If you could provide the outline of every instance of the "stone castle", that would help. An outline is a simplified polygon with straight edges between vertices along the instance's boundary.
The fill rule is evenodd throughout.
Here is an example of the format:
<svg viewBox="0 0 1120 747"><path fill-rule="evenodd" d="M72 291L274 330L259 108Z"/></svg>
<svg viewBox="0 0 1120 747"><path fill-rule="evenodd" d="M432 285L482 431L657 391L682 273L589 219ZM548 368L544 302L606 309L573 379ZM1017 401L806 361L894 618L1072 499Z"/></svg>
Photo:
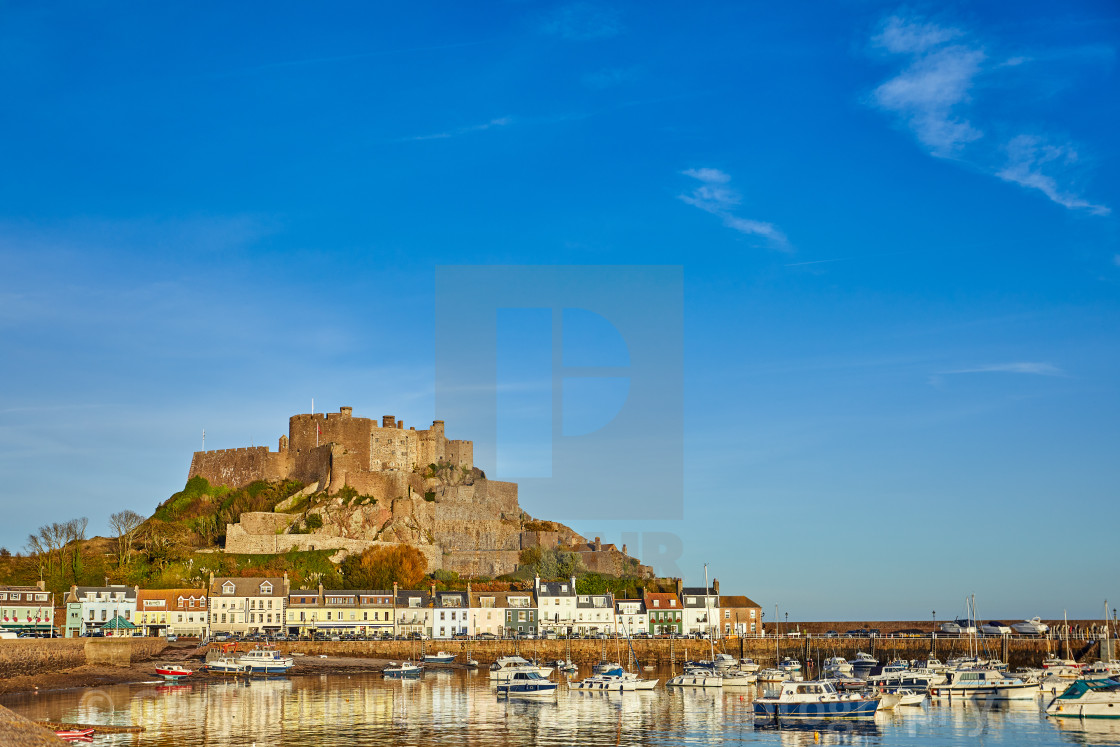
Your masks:
<svg viewBox="0 0 1120 747"><path fill-rule="evenodd" d="M289 435L280 437L277 452L261 447L195 452L188 477L202 476L214 485L240 487L257 480L296 479L307 487L277 506L275 512L242 513L238 523L227 525L226 552L262 554L315 549L337 550L336 558L380 544L409 544L423 551L428 561L428 570L445 569L467 574L494 576L515 571L521 550L532 546L561 547L579 552L588 570L617 575L648 575L652 571L610 544L591 543L563 525L532 520L520 510L516 483L490 480L474 466L472 441L446 439L443 420L435 420L427 430L408 429L391 414L378 420L353 416L351 407L342 407L338 413L298 414L289 419Z"/></svg>

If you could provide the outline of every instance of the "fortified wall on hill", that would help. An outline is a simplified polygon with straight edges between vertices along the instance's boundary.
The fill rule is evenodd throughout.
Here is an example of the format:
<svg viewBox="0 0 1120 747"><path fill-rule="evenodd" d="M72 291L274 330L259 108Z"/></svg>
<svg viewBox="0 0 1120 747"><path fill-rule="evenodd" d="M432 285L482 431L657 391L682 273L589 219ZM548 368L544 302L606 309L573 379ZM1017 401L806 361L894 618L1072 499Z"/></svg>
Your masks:
<svg viewBox="0 0 1120 747"><path fill-rule="evenodd" d="M281 436L277 452L264 447L195 452L188 477L202 476L212 484L238 488L257 480L297 479L308 487L277 506L274 513L242 513L239 523L227 525L226 552L262 554L315 549L353 553L378 544L410 544L426 554L429 570L443 569L494 577L515 570L521 550L533 546L570 548L580 553L588 570L615 575L652 575L652 570L610 545L593 544L561 524L533 521L520 510L516 483L489 480L473 463L473 442L445 438L444 422L436 419L428 430L407 429L391 415L376 419L353 417L351 407L342 407L338 413L292 415L287 436Z"/></svg>

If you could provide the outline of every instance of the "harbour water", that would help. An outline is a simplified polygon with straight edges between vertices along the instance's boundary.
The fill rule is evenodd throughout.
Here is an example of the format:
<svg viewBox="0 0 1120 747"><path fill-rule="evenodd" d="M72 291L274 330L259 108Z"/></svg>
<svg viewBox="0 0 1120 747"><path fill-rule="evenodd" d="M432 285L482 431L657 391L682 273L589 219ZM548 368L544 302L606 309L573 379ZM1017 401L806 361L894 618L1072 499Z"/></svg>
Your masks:
<svg viewBox="0 0 1120 747"><path fill-rule="evenodd" d="M1041 711L1047 701L938 703L877 714L873 720L786 726L753 723L751 703L755 691L675 690L610 694L571 691L562 686L555 697L541 701L500 699L494 694L486 671L426 672L420 680L385 680L378 675L323 675L241 681L199 681L174 685L154 683L3 697L2 704L34 720L144 726L142 734L105 734L94 738L94 745L250 747L397 745L564 745L705 745L715 743L889 745L1009 745L1120 744L1120 720L1050 720Z"/></svg>

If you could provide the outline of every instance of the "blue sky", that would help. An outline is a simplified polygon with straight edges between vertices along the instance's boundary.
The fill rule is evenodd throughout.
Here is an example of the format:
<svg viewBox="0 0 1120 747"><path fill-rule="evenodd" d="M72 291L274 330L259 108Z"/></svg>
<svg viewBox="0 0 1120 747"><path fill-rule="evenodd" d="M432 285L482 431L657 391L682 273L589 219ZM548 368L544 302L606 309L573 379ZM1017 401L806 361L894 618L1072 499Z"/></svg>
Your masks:
<svg viewBox="0 0 1120 747"><path fill-rule="evenodd" d="M807 6L583 2L489 4L81 4L6 3L0 7L0 487L6 512L0 543L14 549L41 523L84 513L98 532L119 507L146 512L181 486L204 427L210 449L275 443L292 413L350 405L361 415L393 413L414 425L434 418L434 268L443 265L681 265L684 279L684 519L676 521L595 522L521 496L527 510L617 542L624 532L666 532L680 538L687 581L700 582L705 561L723 584L798 618L921 618L954 614L975 591L981 616L1097 616L1104 599L1120 600L1120 588L1090 567L1071 575L1067 552L1113 547L1120 480L1120 278L1117 59L1120 13L1112 2L935 4L848 2Z"/></svg>

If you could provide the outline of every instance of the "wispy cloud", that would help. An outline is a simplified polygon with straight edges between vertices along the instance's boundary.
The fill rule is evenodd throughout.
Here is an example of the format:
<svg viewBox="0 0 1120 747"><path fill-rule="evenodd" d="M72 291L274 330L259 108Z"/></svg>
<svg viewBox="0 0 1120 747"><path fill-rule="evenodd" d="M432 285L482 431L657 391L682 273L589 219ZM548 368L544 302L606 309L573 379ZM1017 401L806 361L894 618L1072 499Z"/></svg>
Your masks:
<svg viewBox="0 0 1120 747"><path fill-rule="evenodd" d="M932 155L943 157L954 155L966 144L980 138L983 133L959 115L959 107L968 101L969 91L986 55L980 48L964 43L948 44L964 35L959 30L895 17L889 18L882 31L875 39L876 44L891 53L911 56L911 63L895 77L880 85L874 92L874 100L879 107L902 118L922 144L929 148Z"/></svg>
<svg viewBox="0 0 1120 747"><path fill-rule="evenodd" d="M543 33L574 41L586 41L610 38L621 33L622 27L617 10L588 2L576 2L557 9L546 16L540 27Z"/></svg>
<svg viewBox="0 0 1120 747"><path fill-rule="evenodd" d="M988 373L1003 373L1024 374L1055 377L1067 376L1065 372L1058 367L1046 362L1008 362L1010 363L990 364L939 372L942 375Z"/></svg>
<svg viewBox="0 0 1120 747"><path fill-rule="evenodd" d="M427 140L444 139L480 132L496 128L510 125L514 120L510 117L500 117L480 124L461 127L453 130L415 136L411 136L398 139L396 142L423 141Z"/></svg>
<svg viewBox="0 0 1120 747"><path fill-rule="evenodd" d="M1107 215L1111 212L1108 207L1092 203L1081 197L1060 187L1056 178L1049 172L1074 163L1078 160L1077 153L1071 145L1053 145L1038 137L1027 135L1021 135L1012 139L1007 146L1007 165L995 174L1001 179L1039 190L1055 203L1071 209L1083 209L1095 215Z"/></svg>
<svg viewBox="0 0 1120 747"><path fill-rule="evenodd" d="M1096 215L1107 215L1110 209L1083 198L1061 182L1068 181L1067 169L1078 159L1075 146L1061 139L1019 134L1001 142L984 141L984 130L973 121L971 92L982 75L988 88L999 84L994 74L1029 63L1034 57L1017 55L990 62L988 52L963 29L938 24L922 18L895 15L885 20L879 33L872 38L874 45L892 55L904 56L908 61L896 75L874 89L871 99L875 107L898 118L934 157L959 159L1011 183L1040 191L1053 202L1068 209L1083 210ZM1019 129L1013 124L1002 123L994 129L1002 131Z"/></svg>
<svg viewBox="0 0 1120 747"><path fill-rule="evenodd" d="M746 235L756 235L766 240L773 247L787 252L792 249L785 235L772 223L742 217L734 213L742 201L740 194L729 186L731 179L730 175L718 169L710 168L687 169L681 173L700 182L689 194L678 195L679 200L721 218L724 225Z"/></svg>

